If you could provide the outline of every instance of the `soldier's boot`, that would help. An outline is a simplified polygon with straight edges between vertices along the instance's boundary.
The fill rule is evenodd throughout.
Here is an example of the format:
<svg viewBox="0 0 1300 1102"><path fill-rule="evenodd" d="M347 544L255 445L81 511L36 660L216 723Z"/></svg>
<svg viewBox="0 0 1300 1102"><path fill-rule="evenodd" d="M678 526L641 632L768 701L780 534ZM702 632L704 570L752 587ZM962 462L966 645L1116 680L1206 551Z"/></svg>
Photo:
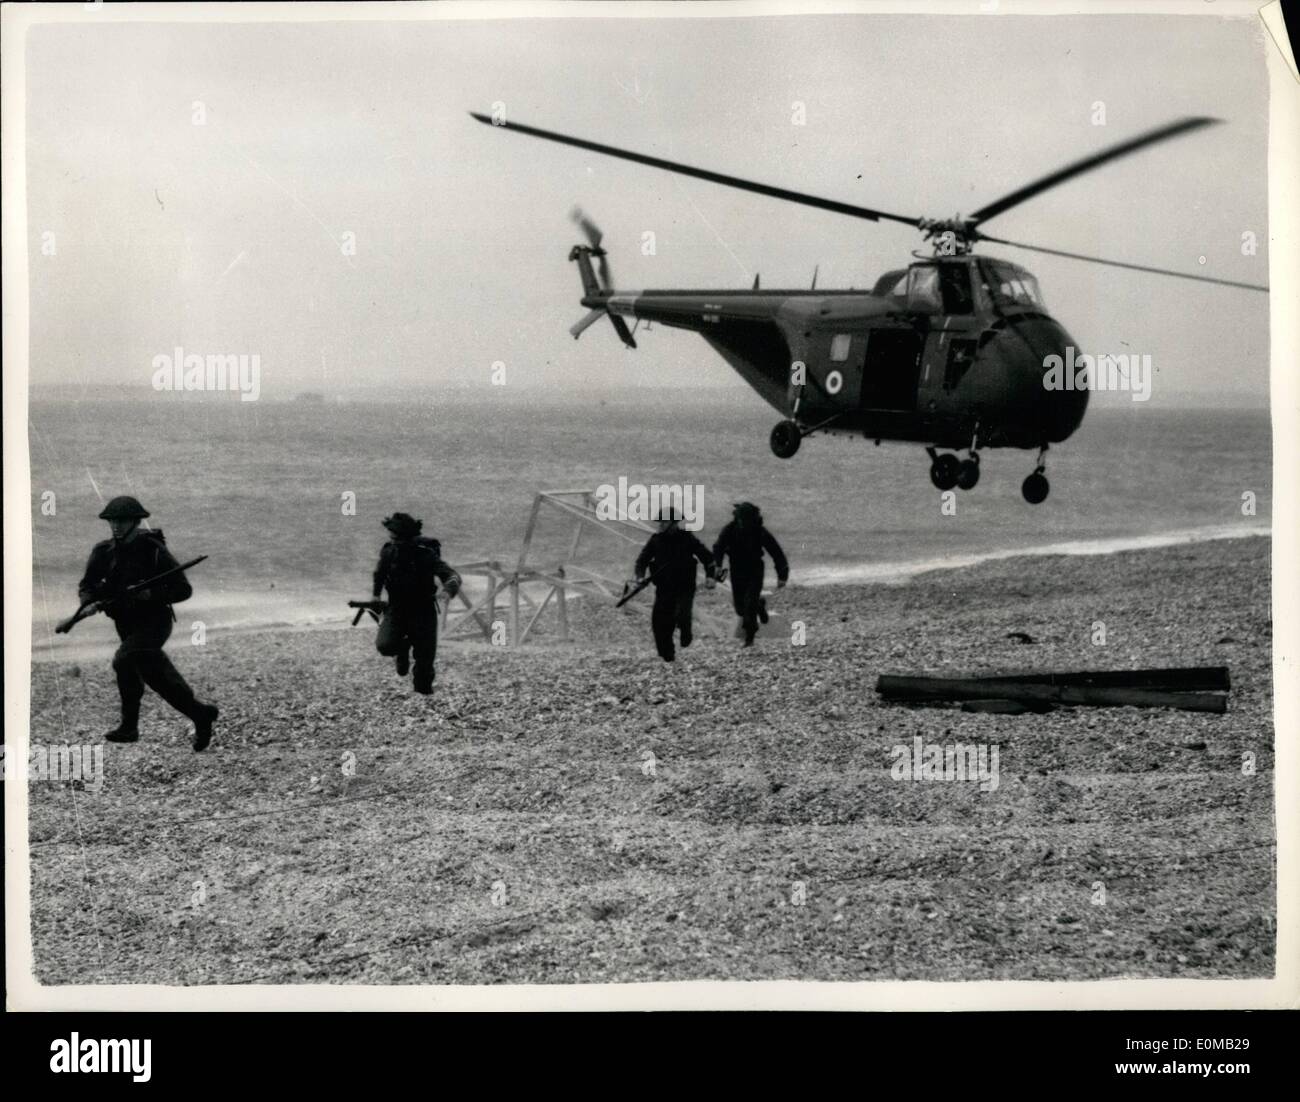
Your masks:
<svg viewBox="0 0 1300 1102"><path fill-rule="evenodd" d="M419 694L426 695L432 693L435 678L436 642L436 634L425 625L421 625L413 634L411 649L414 661L413 690Z"/></svg>
<svg viewBox="0 0 1300 1102"><path fill-rule="evenodd" d="M112 663L118 685L121 703L121 723L104 736L106 741L117 743L127 743L138 741L138 723L143 693L142 683L129 654L119 649Z"/></svg>
<svg viewBox="0 0 1300 1102"><path fill-rule="evenodd" d="M192 747L194 751L199 752L205 750L211 741L214 723L219 715L219 710L215 705L205 704L196 704L195 713L192 718L195 726L192 741Z"/></svg>
<svg viewBox="0 0 1300 1102"><path fill-rule="evenodd" d="M395 666L396 672L399 677L406 677L410 671L410 656L408 650L401 650L395 657Z"/></svg>
<svg viewBox="0 0 1300 1102"><path fill-rule="evenodd" d="M140 710L140 699L123 698L121 705L121 722L119 726L110 731L104 736L106 741L117 743L126 743L138 741L138 722Z"/></svg>
<svg viewBox="0 0 1300 1102"><path fill-rule="evenodd" d="M693 629L692 608L693 602L688 601L679 606L676 612L676 622L681 648L689 648L693 640Z"/></svg>
<svg viewBox="0 0 1300 1102"><path fill-rule="evenodd" d="M215 706L198 701L191 688L163 651L157 650L140 653L137 657L137 666L145 684L155 692L167 703L194 723L192 746L195 751L203 751L211 741L213 724L219 712Z"/></svg>
<svg viewBox="0 0 1300 1102"><path fill-rule="evenodd" d="M658 590L651 612L651 627L656 649L660 657L667 662L674 662L675 650L673 639L676 617L675 610L662 590Z"/></svg>

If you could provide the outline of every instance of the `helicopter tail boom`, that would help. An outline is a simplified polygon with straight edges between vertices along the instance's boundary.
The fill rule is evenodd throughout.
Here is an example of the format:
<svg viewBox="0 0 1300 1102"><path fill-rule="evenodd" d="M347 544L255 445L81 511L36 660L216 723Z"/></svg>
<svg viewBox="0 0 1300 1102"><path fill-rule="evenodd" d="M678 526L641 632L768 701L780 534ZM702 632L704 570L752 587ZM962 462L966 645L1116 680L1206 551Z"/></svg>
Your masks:
<svg viewBox="0 0 1300 1102"><path fill-rule="evenodd" d="M575 246L570 254L570 260L577 261L583 289L583 298L593 298L601 296L603 289L597 279L591 260L592 250L584 246Z"/></svg>

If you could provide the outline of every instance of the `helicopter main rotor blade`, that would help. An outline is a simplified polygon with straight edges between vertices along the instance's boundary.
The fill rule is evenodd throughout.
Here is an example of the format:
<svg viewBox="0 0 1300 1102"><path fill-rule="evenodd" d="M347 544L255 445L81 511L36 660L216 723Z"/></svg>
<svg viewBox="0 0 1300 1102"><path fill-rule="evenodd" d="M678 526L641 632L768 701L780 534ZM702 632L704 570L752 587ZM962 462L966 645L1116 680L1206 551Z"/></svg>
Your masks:
<svg viewBox="0 0 1300 1102"><path fill-rule="evenodd" d="M494 123L491 117L471 111L471 117L487 125L560 143L758 194L871 221L883 219L918 227L920 219L881 211L797 192L698 168L512 122Z"/></svg>
<svg viewBox="0 0 1300 1102"><path fill-rule="evenodd" d="M971 214L967 222L972 226L995 216L1057 185L1109 162L1151 145L1190 131L1223 121L1212 117L1187 117L1149 131L1064 167L1005 196Z"/></svg>
<svg viewBox="0 0 1300 1102"><path fill-rule="evenodd" d="M1041 253L1142 272L1166 275L1184 279L1269 293L1268 286L1192 274L1179 271L1112 260L993 237L980 233L978 240L1020 248Z"/></svg>

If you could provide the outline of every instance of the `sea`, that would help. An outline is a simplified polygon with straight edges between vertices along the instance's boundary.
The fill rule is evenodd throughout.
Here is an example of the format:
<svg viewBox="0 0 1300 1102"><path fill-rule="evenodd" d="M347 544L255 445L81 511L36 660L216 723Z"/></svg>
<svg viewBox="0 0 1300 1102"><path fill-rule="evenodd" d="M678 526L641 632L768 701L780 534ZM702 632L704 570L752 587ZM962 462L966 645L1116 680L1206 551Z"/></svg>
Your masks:
<svg viewBox="0 0 1300 1102"><path fill-rule="evenodd" d="M900 582L919 571L1035 552L1090 553L1269 532L1271 498L1271 433L1267 410L1154 409L1143 404L1091 410L1075 436L1048 452L1049 498L1037 507L1023 501L1019 484L1034 467L1036 451L984 451L980 484L946 503L928 478L929 460L921 446L812 436L789 461L773 456L766 441L776 414L741 389L506 394L503 387L387 396L313 394L282 400L145 392L34 394L29 407L33 573L32 655L50 658L68 643L51 628L76 608L76 587L91 546L109 533L97 516L102 500L127 492L143 500L177 558L210 557L190 573L196 595L183 608L184 627L201 620L213 632L346 622L346 600L368 596L385 517L398 509L419 516L453 565L489 560L516 565L538 492L641 486L691 486L705 543L711 543L739 500L756 502L791 560L793 583ZM548 505L537 515L527 565L551 568L566 560L618 579L631 576L635 543L602 530L586 530L573 554L574 520ZM75 629L83 645L112 641L111 625L98 616Z"/></svg>

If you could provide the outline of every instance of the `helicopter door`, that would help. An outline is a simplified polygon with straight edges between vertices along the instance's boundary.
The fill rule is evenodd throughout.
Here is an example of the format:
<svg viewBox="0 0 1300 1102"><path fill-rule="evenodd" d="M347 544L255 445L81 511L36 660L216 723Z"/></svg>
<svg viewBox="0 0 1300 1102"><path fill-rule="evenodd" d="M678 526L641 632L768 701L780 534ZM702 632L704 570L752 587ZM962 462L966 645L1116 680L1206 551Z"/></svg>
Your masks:
<svg viewBox="0 0 1300 1102"><path fill-rule="evenodd" d="M883 328L870 331L864 360L859 405L862 410L915 410L923 344L922 335L912 328Z"/></svg>

